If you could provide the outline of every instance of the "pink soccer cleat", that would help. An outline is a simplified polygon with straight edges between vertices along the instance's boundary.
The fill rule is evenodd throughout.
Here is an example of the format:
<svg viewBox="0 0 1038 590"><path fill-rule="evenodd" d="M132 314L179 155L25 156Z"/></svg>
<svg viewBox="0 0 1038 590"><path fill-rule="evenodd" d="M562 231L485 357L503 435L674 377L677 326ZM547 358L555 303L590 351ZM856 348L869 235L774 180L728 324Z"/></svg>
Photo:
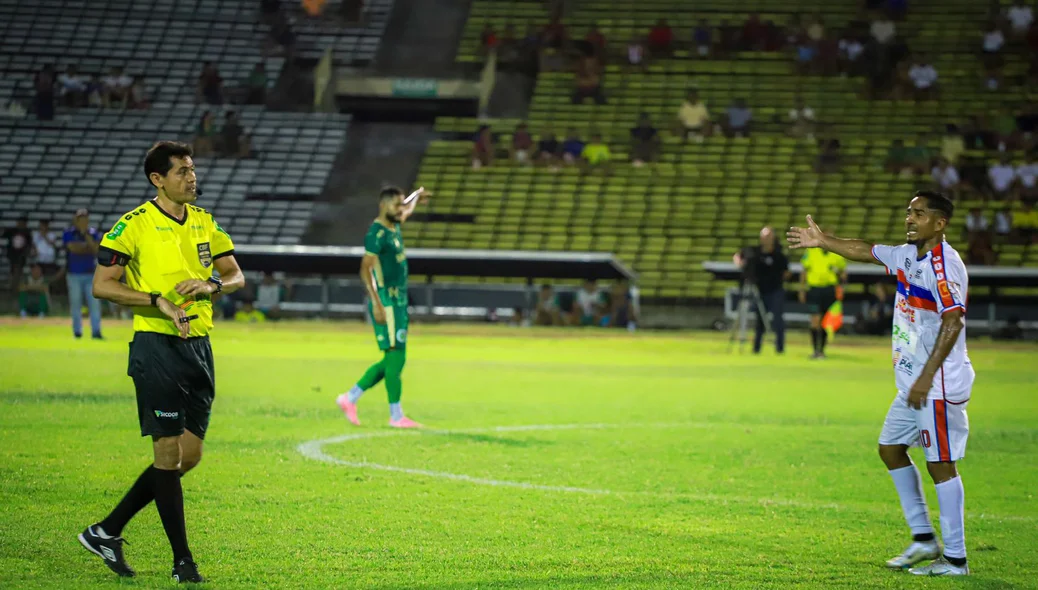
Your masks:
<svg viewBox="0 0 1038 590"><path fill-rule="evenodd" d="M422 425L406 417L404 417L399 420L393 421L392 419L390 422L390 426L396 428L421 428Z"/></svg>
<svg viewBox="0 0 1038 590"><path fill-rule="evenodd" d="M360 423L357 412L357 405L350 402L347 394L342 394L336 398L336 402L351 423L359 426Z"/></svg>

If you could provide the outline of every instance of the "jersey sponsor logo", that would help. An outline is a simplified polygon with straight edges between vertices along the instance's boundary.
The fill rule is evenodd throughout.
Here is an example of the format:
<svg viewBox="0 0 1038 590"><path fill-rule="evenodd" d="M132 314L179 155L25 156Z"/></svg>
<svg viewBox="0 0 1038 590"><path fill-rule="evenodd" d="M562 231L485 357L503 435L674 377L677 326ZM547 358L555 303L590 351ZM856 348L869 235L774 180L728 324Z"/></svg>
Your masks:
<svg viewBox="0 0 1038 590"><path fill-rule="evenodd" d="M911 342L911 336L910 332L896 325L892 326L892 339L895 344L900 344L909 345Z"/></svg>
<svg viewBox="0 0 1038 590"><path fill-rule="evenodd" d="M173 231L173 229L167 226L155 226L155 230L158 231Z"/></svg>
<svg viewBox="0 0 1038 590"><path fill-rule="evenodd" d="M209 242L202 242L197 245L198 257L200 264L207 269L212 263L212 257Z"/></svg>
<svg viewBox="0 0 1038 590"><path fill-rule="evenodd" d="M399 329L396 334L396 340L401 343L406 343L407 335L407 329Z"/></svg>
<svg viewBox="0 0 1038 590"><path fill-rule="evenodd" d="M910 376L912 375L914 370L913 363L910 357L901 357L896 365L896 369L906 373Z"/></svg>
<svg viewBox="0 0 1038 590"><path fill-rule="evenodd" d="M154 410L154 415L155 413L156 418L163 419L177 419L179 416L179 412L171 412L159 410Z"/></svg>
<svg viewBox="0 0 1038 590"><path fill-rule="evenodd" d="M911 259L907 258L905 260L905 267L906 271L911 271Z"/></svg>
<svg viewBox="0 0 1038 590"><path fill-rule="evenodd" d="M911 323L915 323L916 321L915 309L908 305L907 299L899 296L896 305L896 309L906 317Z"/></svg>
<svg viewBox="0 0 1038 590"><path fill-rule="evenodd" d="M200 231L204 229L204 227L200 225L195 224L190 226L190 229L196 231Z"/></svg>
<svg viewBox="0 0 1038 590"><path fill-rule="evenodd" d="M119 221L105 237L110 240L115 240L119 238L127 227L124 221Z"/></svg>
<svg viewBox="0 0 1038 590"><path fill-rule="evenodd" d="M403 252L401 252L397 254L395 259L397 263L403 263L406 259L406 254Z"/></svg>
<svg viewBox="0 0 1038 590"><path fill-rule="evenodd" d="M944 307L949 307L955 305L955 301L952 297L948 284L942 255L934 254L932 258L932 265L937 281L937 290Z"/></svg>

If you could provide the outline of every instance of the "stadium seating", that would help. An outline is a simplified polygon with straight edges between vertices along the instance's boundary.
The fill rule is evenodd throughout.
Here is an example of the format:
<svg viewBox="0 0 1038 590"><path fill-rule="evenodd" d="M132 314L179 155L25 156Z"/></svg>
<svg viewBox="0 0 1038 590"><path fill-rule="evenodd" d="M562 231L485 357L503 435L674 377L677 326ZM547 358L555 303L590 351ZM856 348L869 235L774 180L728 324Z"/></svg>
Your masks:
<svg viewBox="0 0 1038 590"><path fill-rule="evenodd" d="M120 214L154 195L141 170L142 154L157 138L190 139L203 108L184 107L165 110L119 112L84 109L59 121L42 123L29 119L0 122L0 206L5 227L22 214L35 219L55 219L60 226L79 207L89 207L98 226L111 227ZM336 114L278 113L255 107L240 107L241 122L251 136L255 159L198 158L200 182L206 193L203 205L215 214L238 242L296 244L310 222L314 199L320 194L337 153L343 148L350 117Z"/></svg>
<svg viewBox="0 0 1038 590"><path fill-rule="evenodd" d="M912 49L934 53L944 89L940 102L869 101L860 97L861 79L796 75L788 53L737 53L729 59L691 59L686 51L653 63L646 72L627 72L613 59L603 80L609 105L572 105L572 74L548 72L540 74L527 121L535 137L548 128L561 136L572 128L586 139L592 131L602 132L619 162L627 159L628 131L642 111L650 114L658 127L669 128L688 87L696 87L716 118L736 98L744 98L754 110L755 132L751 139L710 138L702 143L685 143L665 133L662 162L642 169L618 163L609 175L519 167L503 160L476 172L469 167L470 137L480 123L489 123L503 145L518 121L441 118L436 125L446 141L434 142L424 160L418 181L439 191L433 211L475 215L475 223L447 225L427 222L409 230L423 246L615 251L641 273L645 295L672 298L718 297L724 287L699 268L704 259L728 259L766 223L781 227L800 221L809 211L834 232L900 241L905 197L915 189L929 186L929 178L901 179L882 171L883 159L893 138L934 140L944 124L1022 104L1028 95L1019 87L990 92L982 86L975 51L985 6L958 0L938 6L918 6L899 27ZM642 2L581 2L566 23L577 38L595 22L613 45L645 32L660 18L667 18L681 39L699 21L740 23L750 10L760 10L763 18L785 24L794 13L823 14L828 27L838 27L855 16L857 8L809 0L741 2L738 6L719 0L696 4L694 13L676 0L649 0ZM540 27L548 20L542 3L476 1L459 50L459 61L477 61L480 29L488 22L500 33L510 23L521 37L528 24ZM840 138L844 163L839 173L818 174L813 167L818 150L813 142L786 137L784 119L799 94L825 124L819 136ZM1038 266L1038 248L1002 245L1002 263ZM994 155L971 151L966 157L985 159ZM1011 58L1008 72L1023 65Z"/></svg>

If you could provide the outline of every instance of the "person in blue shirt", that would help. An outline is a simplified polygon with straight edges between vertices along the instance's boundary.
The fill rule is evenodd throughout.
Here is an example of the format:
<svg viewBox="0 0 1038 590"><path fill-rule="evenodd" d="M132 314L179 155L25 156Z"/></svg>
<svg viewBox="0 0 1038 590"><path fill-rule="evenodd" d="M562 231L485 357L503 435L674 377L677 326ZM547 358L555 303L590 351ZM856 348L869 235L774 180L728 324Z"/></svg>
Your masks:
<svg viewBox="0 0 1038 590"><path fill-rule="evenodd" d="M101 311L100 302L94 298L92 291L93 277L98 249L102 236L100 231L90 226L88 210L79 208L75 214L72 226L63 233L63 242L67 251L67 272L66 276L73 331L75 338L82 338L82 308L85 301L89 311L93 339L101 339Z"/></svg>
<svg viewBox="0 0 1038 590"><path fill-rule="evenodd" d="M580 158L586 144L580 139L576 129L571 128L567 137L562 144L563 159L568 164L576 163Z"/></svg>

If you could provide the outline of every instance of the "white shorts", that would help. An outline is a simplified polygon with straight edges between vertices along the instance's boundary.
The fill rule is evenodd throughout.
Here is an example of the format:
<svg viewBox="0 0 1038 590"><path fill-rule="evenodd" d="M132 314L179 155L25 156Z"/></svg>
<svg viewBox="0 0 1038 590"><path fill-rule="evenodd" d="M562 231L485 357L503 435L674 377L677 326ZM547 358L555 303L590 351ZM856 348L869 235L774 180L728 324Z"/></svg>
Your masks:
<svg viewBox="0 0 1038 590"><path fill-rule="evenodd" d="M927 462L953 462L962 459L965 454L969 430L969 423L966 409L969 401L953 402L941 399L928 399L926 406L919 410L911 408L907 405L907 394L899 392L889 408L879 439L880 445L893 445L922 446Z"/></svg>

